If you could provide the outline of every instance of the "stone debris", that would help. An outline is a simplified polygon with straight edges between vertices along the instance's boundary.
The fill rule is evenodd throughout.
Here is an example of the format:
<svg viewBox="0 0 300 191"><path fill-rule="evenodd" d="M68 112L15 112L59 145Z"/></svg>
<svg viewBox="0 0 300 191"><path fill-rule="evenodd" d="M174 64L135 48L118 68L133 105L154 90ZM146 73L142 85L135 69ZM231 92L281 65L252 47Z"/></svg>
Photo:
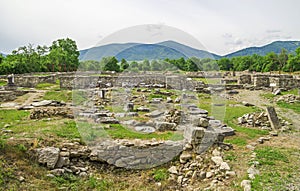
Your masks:
<svg viewBox="0 0 300 191"><path fill-rule="evenodd" d="M275 114L277 118L277 116L276 112L271 114L268 116L267 112L257 112L255 113L249 113L245 114L237 119L239 124L248 127L255 127L260 128L263 130L269 130L269 131L273 130L272 126L269 119L270 118L269 116L275 117L274 116ZM276 128L282 131L291 129L287 126L291 125L289 122L284 120L280 118L277 119L279 119L279 123L280 124L276 123ZM273 122L275 122L274 120Z"/></svg>
<svg viewBox="0 0 300 191"><path fill-rule="evenodd" d="M300 96L291 94L285 94L287 95L283 95L278 98L275 98L275 101L278 102L283 102L292 103L296 103L300 102Z"/></svg>

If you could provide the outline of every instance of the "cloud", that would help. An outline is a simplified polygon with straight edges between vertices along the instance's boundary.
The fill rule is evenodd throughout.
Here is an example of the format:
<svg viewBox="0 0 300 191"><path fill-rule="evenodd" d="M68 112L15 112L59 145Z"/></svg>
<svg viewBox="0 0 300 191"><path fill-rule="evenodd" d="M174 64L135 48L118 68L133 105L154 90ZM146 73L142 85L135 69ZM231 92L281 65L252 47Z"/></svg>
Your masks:
<svg viewBox="0 0 300 191"><path fill-rule="evenodd" d="M226 39L231 38L234 36L230 33L225 33L221 36Z"/></svg>
<svg viewBox="0 0 300 191"><path fill-rule="evenodd" d="M283 31L276 29L270 29L265 31L267 32L265 33L281 33Z"/></svg>

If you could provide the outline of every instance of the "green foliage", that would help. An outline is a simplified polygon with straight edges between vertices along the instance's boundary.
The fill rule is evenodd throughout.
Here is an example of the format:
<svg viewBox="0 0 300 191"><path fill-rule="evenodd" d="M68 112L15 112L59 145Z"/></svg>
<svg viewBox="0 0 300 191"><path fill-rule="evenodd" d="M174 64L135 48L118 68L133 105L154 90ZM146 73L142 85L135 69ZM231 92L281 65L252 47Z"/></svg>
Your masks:
<svg viewBox="0 0 300 191"><path fill-rule="evenodd" d="M103 70L106 71L113 71L120 72L120 66L118 64L118 60L114 57L110 57L106 58L103 58L104 64L105 62Z"/></svg>
<svg viewBox="0 0 300 191"><path fill-rule="evenodd" d="M45 72L68 71L72 71L76 70L79 64L79 59L78 61L79 54L76 43L72 39L66 38L68 39L59 39L56 41L54 41L50 47L37 45L39 46L35 47L31 44L27 46L22 46L15 50L10 54L5 57L0 57L0 74L5 74L16 73L23 74L21 73L40 72Z"/></svg>
<svg viewBox="0 0 300 191"><path fill-rule="evenodd" d="M237 56L230 58L222 58L217 61L218 64L221 70L225 70L229 71L231 70L240 71L247 70L260 72L281 71L290 72L299 71L300 69L300 47L296 50L296 54L288 54L287 50L283 48L280 53L277 54L273 52L270 52L263 56L257 54L242 56Z"/></svg>
<svg viewBox="0 0 300 191"><path fill-rule="evenodd" d="M163 169L156 169L153 173L153 179L158 182L161 181L163 181L167 179L169 175L168 171L166 169L162 168Z"/></svg>
<svg viewBox="0 0 300 191"><path fill-rule="evenodd" d="M265 147L261 148L255 149L255 152L258 154L256 155L258 160L261 165L274 165L275 163L275 161L289 162L288 157L282 152L278 149L274 147Z"/></svg>

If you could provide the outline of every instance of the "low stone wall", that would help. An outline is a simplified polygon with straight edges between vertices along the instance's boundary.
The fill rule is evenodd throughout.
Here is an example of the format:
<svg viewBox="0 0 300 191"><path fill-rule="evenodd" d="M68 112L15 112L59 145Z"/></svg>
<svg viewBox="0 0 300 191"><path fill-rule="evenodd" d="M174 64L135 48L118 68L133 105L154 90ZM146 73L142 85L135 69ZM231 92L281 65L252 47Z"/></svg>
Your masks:
<svg viewBox="0 0 300 191"><path fill-rule="evenodd" d="M10 101L12 101L16 99L16 96L14 92L12 91L0 91L0 98L1 102Z"/></svg>
<svg viewBox="0 0 300 191"><path fill-rule="evenodd" d="M15 85L19 87L26 87L31 88L36 87L37 84L42 83L50 83L54 84L56 83L56 79L55 75L50 75L48 76L15 76L14 81Z"/></svg>
<svg viewBox="0 0 300 191"><path fill-rule="evenodd" d="M254 77L254 81L253 79L254 85L256 87L270 87L270 82L269 77L265 76L258 76Z"/></svg>
<svg viewBox="0 0 300 191"><path fill-rule="evenodd" d="M101 145L96 147L92 149L92 153L91 156L94 157L93 160L100 161L105 161L110 164L114 165L118 167L121 167L129 169L145 169L150 168L161 165L170 161L181 153L183 149L184 141L178 142L171 141L167 141L157 146L146 148L128 147L116 144L113 144L113 142L106 142Z"/></svg>
<svg viewBox="0 0 300 191"><path fill-rule="evenodd" d="M239 76L238 83L241 84L252 84L251 75L245 74L247 75L243 75Z"/></svg>

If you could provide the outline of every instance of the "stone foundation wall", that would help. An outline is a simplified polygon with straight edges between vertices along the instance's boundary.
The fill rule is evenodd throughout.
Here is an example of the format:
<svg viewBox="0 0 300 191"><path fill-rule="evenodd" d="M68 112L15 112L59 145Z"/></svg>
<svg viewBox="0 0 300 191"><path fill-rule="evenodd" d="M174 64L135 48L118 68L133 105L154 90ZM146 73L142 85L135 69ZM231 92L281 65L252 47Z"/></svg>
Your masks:
<svg viewBox="0 0 300 191"><path fill-rule="evenodd" d="M37 84L42 83L50 83L55 84L56 80L56 79L55 75L50 75L48 76L15 76L14 81L15 85L19 87L26 87L31 88L36 87Z"/></svg>
<svg viewBox="0 0 300 191"><path fill-rule="evenodd" d="M241 84L252 84L251 75L241 75L240 77L239 75L238 83Z"/></svg>
<svg viewBox="0 0 300 191"><path fill-rule="evenodd" d="M257 87L270 87L270 81L268 76L255 76L253 82L254 82L254 86Z"/></svg>

